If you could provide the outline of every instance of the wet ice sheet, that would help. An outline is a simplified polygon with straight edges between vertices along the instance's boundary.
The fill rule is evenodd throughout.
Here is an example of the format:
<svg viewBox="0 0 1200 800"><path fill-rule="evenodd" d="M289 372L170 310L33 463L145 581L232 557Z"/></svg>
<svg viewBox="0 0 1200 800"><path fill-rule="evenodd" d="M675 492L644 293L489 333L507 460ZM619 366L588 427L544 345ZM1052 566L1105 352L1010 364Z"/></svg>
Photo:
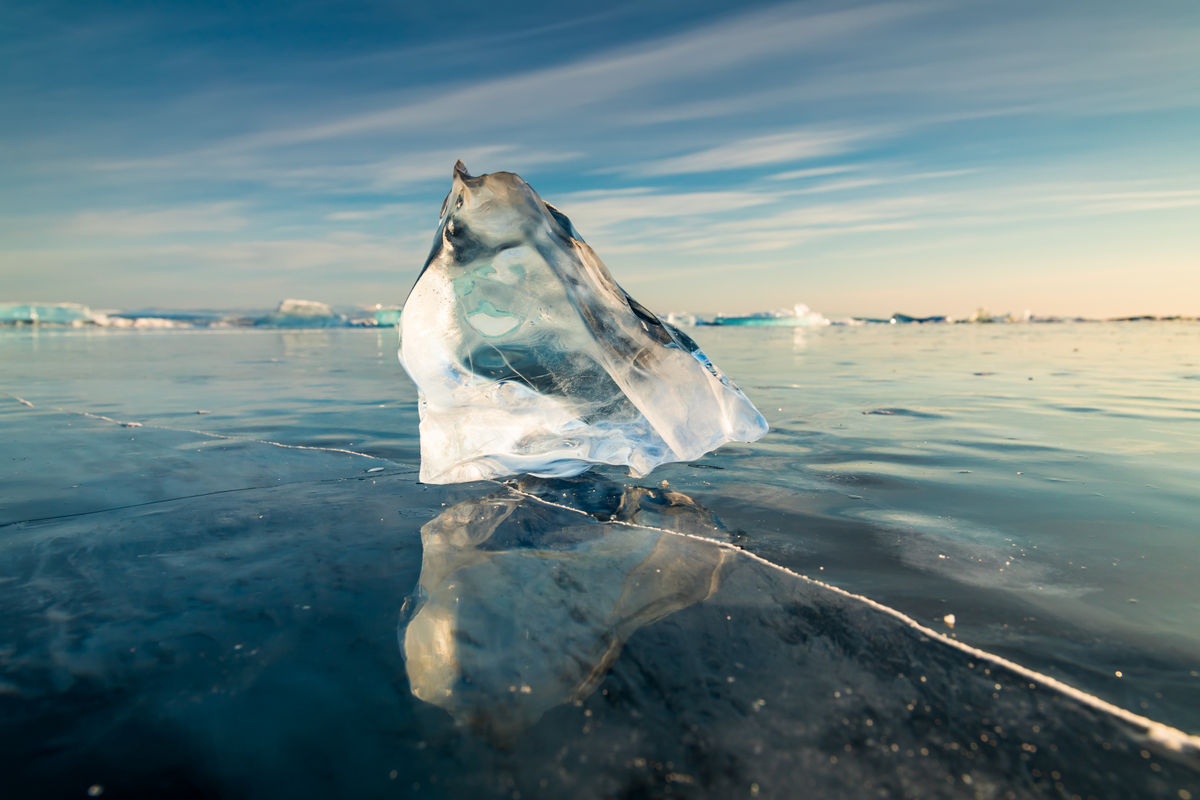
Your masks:
<svg viewBox="0 0 1200 800"><path fill-rule="evenodd" d="M0 406L0 418L4 419L11 455L5 469L5 490L0 499L0 525L16 522L46 520L168 502L176 499L332 480L385 471L415 471L410 467L371 455L184 430L47 408L18 406L11 402Z"/></svg>
<svg viewBox="0 0 1200 800"><path fill-rule="evenodd" d="M1117 704L1194 732L1200 731L1200 589L1194 488L1200 481L1200 411L1196 410L1195 324L980 326L828 328L805 332L706 328L694 331L718 362L734 366L771 417L774 432L753 445L729 445L698 461L661 467L653 478L705 503L753 553L900 608L927 625L1054 675ZM0 388L20 393L44 411L56 406L89 410L116 419L301 445L353 449L416 468L416 392L395 374L395 335L375 331L130 333L16 331L0 337ZM96 480L101 500L106 469L122 470L113 492L143 491L114 457L68 445L41 448L36 427L1 451L14 467L0 478L43 489L44 517L71 500L70 486ZM40 452L56 454L17 476L18 460ZM61 470L85 457L88 475L70 478ZM942 623L948 612L957 615L953 630Z"/></svg>
<svg viewBox="0 0 1200 800"><path fill-rule="evenodd" d="M0 768L7 794L76 794L95 784L113 796L171 790L208 794L504 796L730 795L851 795L868 789L896 796L1139 796L1196 792L1200 774L1194 751L1174 752L1128 723L946 645L880 610L730 549L737 538L696 496L594 479L438 488L419 485L405 467L369 474L352 455L260 446L267 455L250 468L247 447L198 453L189 496L172 499L171 486L126 498L155 501L0 527L0 629L4 630ZM60 449L30 451L27 468L75 484L89 475L89 456L121 454L112 489L182 466L162 458L177 451L177 433L142 429L130 448L109 438L130 431L107 421L38 412L16 403L2 418L6 436L36 427ZM472 674L505 677L471 682L466 715L414 697L418 661L406 646L408 625L439 605L460 610L444 627L454 660ZM289 480L265 487L244 481L265 465ZM538 704L513 724L513 697ZM450 680L452 698L467 687Z"/></svg>
<svg viewBox="0 0 1200 800"><path fill-rule="evenodd" d="M720 360L739 352L754 363L752 388L772 419L773 435L725 462L706 499L728 524L747 530L747 545L770 558L884 601L936 626L948 612L958 615L952 634L1050 672L1114 701L1197 732L1200 726L1200 592L1195 488L1200 482L1200 413L1194 379L1198 325L1165 323L1142 325L1070 325L823 328L801 336L731 330L704 345ZM916 413L871 414L882 408Z"/></svg>
<svg viewBox="0 0 1200 800"><path fill-rule="evenodd" d="M10 331L0 336L0 358L7 368L0 376L0 389L28 400L41 410L60 408L102 415L118 420L297 445L361 450L417 466L415 392L395 365L396 331L342 330L269 331L252 329L233 331L126 332L102 330L62 331Z"/></svg>

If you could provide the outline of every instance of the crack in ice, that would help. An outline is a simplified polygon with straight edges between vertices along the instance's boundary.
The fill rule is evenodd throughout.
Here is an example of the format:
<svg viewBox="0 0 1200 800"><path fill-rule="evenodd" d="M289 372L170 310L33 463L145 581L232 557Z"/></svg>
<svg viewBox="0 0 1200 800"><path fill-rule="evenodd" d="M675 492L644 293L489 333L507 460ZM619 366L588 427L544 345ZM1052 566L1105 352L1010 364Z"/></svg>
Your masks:
<svg viewBox="0 0 1200 800"><path fill-rule="evenodd" d="M840 596L861 603L874 610L888 615L932 640L1002 668L1060 693L1097 711L1110 715L1144 731L1150 739L1173 751L1200 753L1200 737L1130 711L1048 675L945 635L924 625L901 611L865 596L846 590L778 564L734 544L694 534L616 519L606 519L606 523L643 529L703 541L741 554L753 561ZM526 492L509 483L494 481L516 494L545 505L593 518L588 512Z"/></svg>
<svg viewBox="0 0 1200 800"><path fill-rule="evenodd" d="M53 406L46 406L45 410L74 415L111 423L129 428L142 428L192 434L227 441L259 444L288 449L305 450L335 453L388 462L415 470L416 467L384 457L344 448L291 444L269 440L238 436L222 433L152 424L129 420L122 420L92 412ZM38 408L33 403L13 393L7 393L18 402L30 408Z"/></svg>

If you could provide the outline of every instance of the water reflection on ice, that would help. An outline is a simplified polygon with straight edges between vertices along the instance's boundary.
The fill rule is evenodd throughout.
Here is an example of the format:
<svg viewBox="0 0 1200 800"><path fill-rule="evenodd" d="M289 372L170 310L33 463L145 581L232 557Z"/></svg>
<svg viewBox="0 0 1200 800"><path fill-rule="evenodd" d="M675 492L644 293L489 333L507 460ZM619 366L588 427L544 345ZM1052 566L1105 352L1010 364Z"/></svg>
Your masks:
<svg viewBox="0 0 1200 800"><path fill-rule="evenodd" d="M611 484L528 479L520 485L451 507L421 529L423 560L415 611L401 635L413 695L447 710L456 720L501 738L533 724L551 707L585 698L593 692L619 654L623 643L638 629L710 597L719 587L721 571L732 552L703 541L654 529L661 528L700 536L725 534L711 515L683 494ZM569 510L556 503L588 508L588 515ZM534 493L552 498L553 505L533 497Z"/></svg>

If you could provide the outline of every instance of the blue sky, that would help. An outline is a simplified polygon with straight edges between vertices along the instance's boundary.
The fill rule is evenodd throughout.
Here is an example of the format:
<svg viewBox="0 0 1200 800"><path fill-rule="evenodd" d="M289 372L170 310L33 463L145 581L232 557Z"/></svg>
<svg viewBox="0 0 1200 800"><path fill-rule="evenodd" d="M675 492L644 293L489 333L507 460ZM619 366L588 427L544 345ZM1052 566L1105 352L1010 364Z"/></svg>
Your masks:
<svg viewBox="0 0 1200 800"><path fill-rule="evenodd" d="M981 305L996 311L1102 315L1200 312L1200 3L1002 2L769 3L643 2L574 8L564 3L65 3L7 0L0 19L0 300L78 301L97 307L257 308L294 296L347 305L402 302L425 257L456 157L474 172L514 170L569 215L625 288L655 310L743 311L806 304L831 314L966 313Z"/></svg>

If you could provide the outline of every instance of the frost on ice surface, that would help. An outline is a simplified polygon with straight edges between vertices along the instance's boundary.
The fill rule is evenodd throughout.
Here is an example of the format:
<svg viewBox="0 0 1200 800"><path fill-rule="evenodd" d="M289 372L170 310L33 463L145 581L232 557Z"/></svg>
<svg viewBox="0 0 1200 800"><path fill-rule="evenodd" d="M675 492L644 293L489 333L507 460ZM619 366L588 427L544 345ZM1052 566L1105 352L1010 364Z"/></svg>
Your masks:
<svg viewBox="0 0 1200 800"><path fill-rule="evenodd" d="M570 476L598 463L628 466L637 477L666 462L694 459L729 441L754 441L768 430L764 418L685 333L661 321L622 290L565 215L542 200L518 175L502 172L471 177L460 161L455 168L431 254L405 305L401 321L400 359L420 391L421 481L450 483L526 473L542 476Z"/></svg>

